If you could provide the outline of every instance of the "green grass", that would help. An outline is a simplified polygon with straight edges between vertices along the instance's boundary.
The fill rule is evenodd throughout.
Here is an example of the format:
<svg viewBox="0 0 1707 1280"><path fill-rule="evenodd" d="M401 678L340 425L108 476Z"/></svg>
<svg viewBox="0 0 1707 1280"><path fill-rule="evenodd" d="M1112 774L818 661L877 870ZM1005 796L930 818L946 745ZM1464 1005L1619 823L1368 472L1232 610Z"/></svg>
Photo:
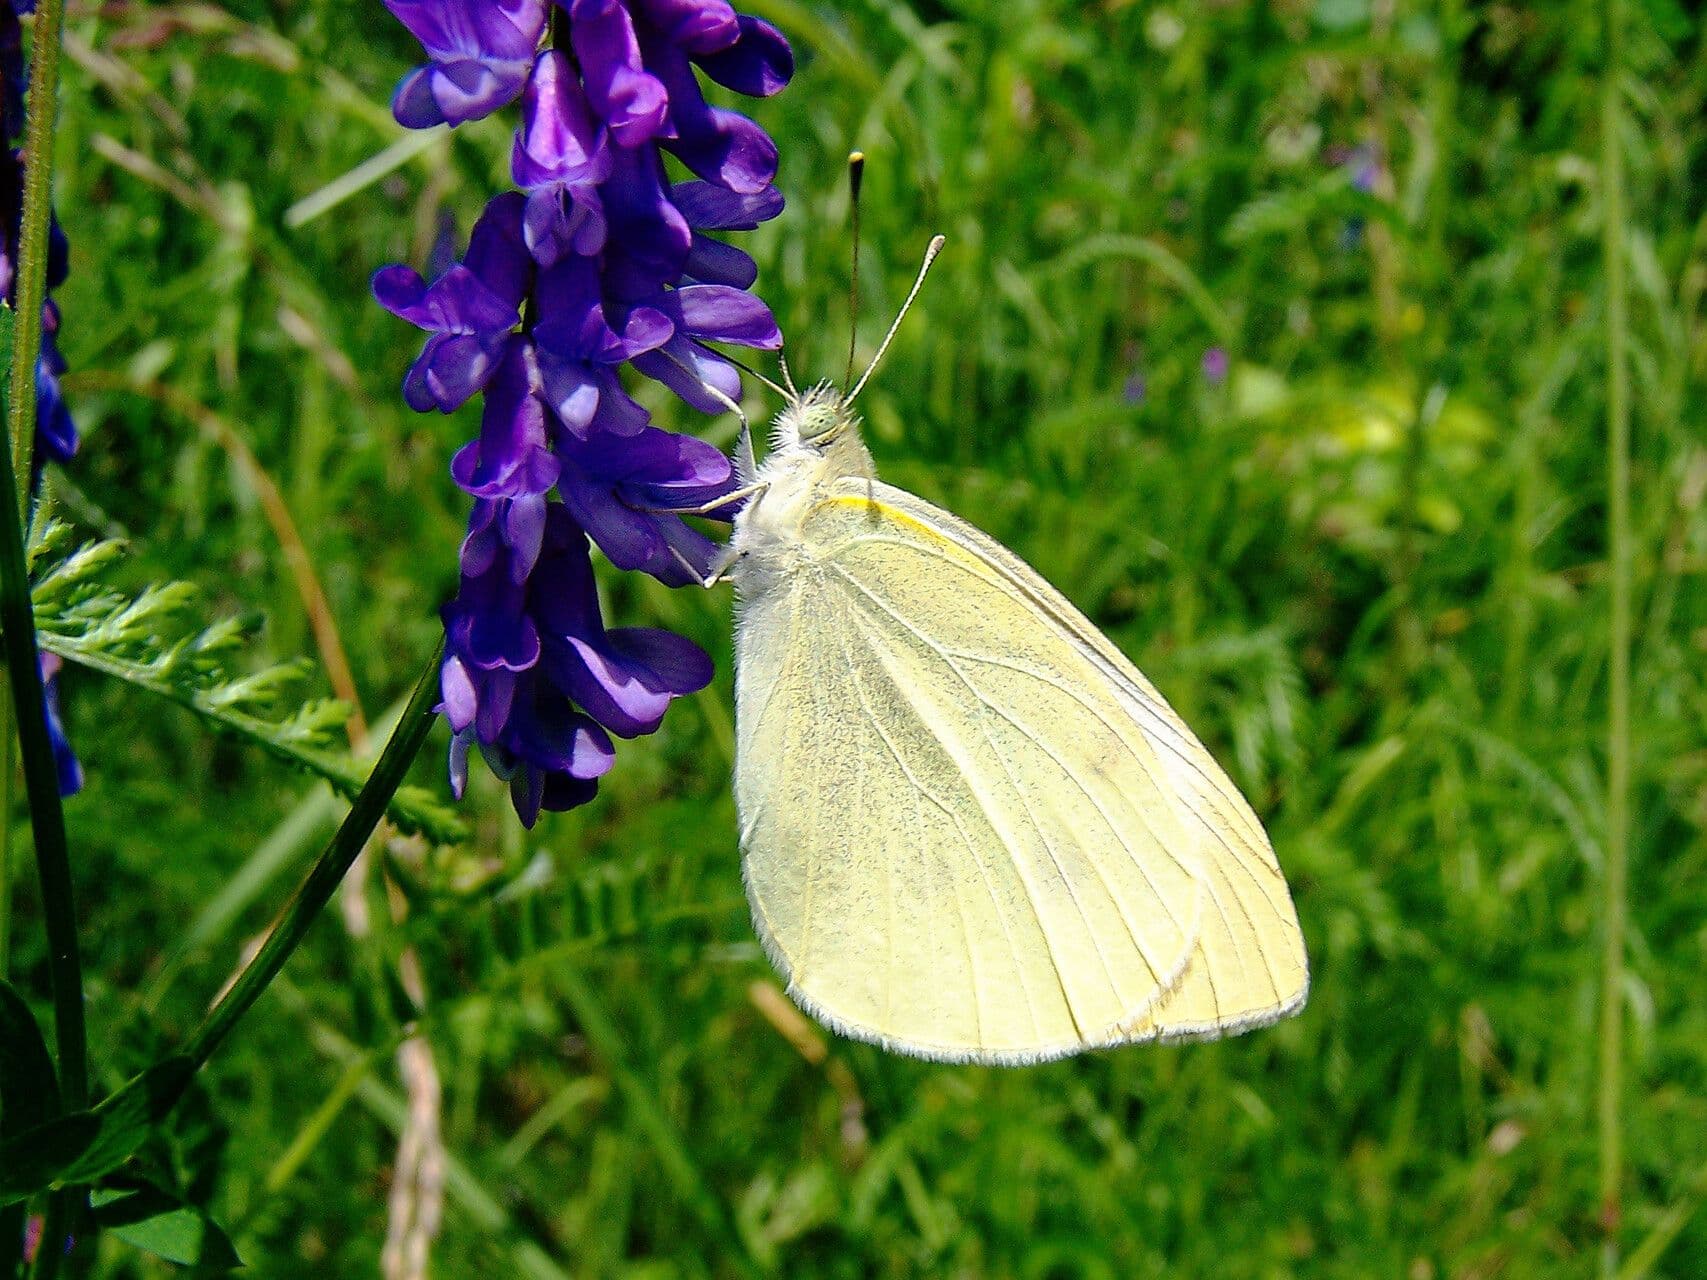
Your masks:
<svg viewBox="0 0 1707 1280"><path fill-rule="evenodd" d="M1215 1277L1543 1277L1591 1274L1602 1249L1596 1109L1608 807L1607 307L1598 6L1259 0L1216 4L751 0L797 41L798 80L755 112L780 141L789 211L751 238L797 374L838 376L846 337L846 151L866 150L864 349L879 337L932 232L950 245L864 407L880 471L1013 545L1108 630L1198 729L1268 821L1310 944L1314 991L1301 1018L1226 1043L1138 1049L1019 1071L932 1067L835 1040L811 1062L768 1019L750 984L772 982L742 905L730 797L729 597L608 576L612 617L675 626L718 656L718 683L621 756L597 804L521 833L495 785L474 788L468 846L387 851L412 911L395 929L371 880L372 939L353 944L333 912L213 1063L154 1158L212 1206L258 1274L375 1274L402 1101L396 955L419 949L451 1163L436 1275ZM59 212L74 246L62 339L72 368L164 383L233 424L282 493L322 580L368 719L383 724L433 645L465 512L446 465L474 420L411 415L397 394L416 337L367 299L367 275L397 258L420 263L446 212L463 226L507 177L504 125L472 125L298 226L285 211L396 141L384 103L413 50L379 3L242 3L73 10L60 143ZM1621 1274L1688 1277L1707 1248L1707 936L1706 525L1707 47L1680 4L1628 3L1621 148L1631 432L1630 896L1623 1037ZM67 809L81 901L97 1089L182 1041L325 839L339 808L299 778L100 677L71 672L64 697L91 784ZM54 483L63 517L133 538L135 578L189 577L224 611L266 609L271 657L316 651L298 592L248 472L193 420L106 381L73 395L86 446ZM12 971L35 997L48 990L34 883L19 866ZM1386 160L1373 196L1357 192L1333 157L1364 145ZM100 1275L162 1274L108 1240ZM1212 344L1233 353L1230 383L1208 386L1199 361ZM668 424L732 435L655 395ZM440 786L440 736L414 780Z"/></svg>

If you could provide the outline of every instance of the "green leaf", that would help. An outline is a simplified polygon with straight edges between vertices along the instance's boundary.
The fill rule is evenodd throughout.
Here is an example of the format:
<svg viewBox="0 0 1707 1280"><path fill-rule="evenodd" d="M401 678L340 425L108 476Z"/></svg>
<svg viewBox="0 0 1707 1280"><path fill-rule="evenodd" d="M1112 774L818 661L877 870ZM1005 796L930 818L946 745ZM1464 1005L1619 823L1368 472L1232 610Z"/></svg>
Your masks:
<svg viewBox="0 0 1707 1280"><path fill-rule="evenodd" d="M93 1142L56 1179L63 1183L89 1183L116 1168L137 1151L153 1129L163 1120L180 1100L196 1070L194 1061L180 1054L154 1064L101 1103L91 1114L98 1122L98 1132Z"/></svg>
<svg viewBox="0 0 1707 1280"><path fill-rule="evenodd" d="M108 539L71 549L72 534L62 525L48 525L31 548L32 602L41 647L67 660L101 672L189 709L218 731L246 741L287 764L324 779L351 800L365 784L369 767L340 748L336 734L348 718L349 708L336 700L317 698L301 703L291 696L311 667L305 662L284 663L246 674L236 667L254 631L255 621L227 618L204 626L195 587L179 582L152 585L132 595L108 586L108 571L124 557L124 545ZM388 805L388 816L399 829L445 845L465 839L467 829L447 803L420 788L399 787Z"/></svg>
<svg viewBox="0 0 1707 1280"><path fill-rule="evenodd" d="M0 1137L12 1136L40 1125L60 1115L62 1105L56 1076L41 1030L26 1003L11 985L0 979Z"/></svg>
<svg viewBox="0 0 1707 1280"><path fill-rule="evenodd" d="M0 1205L11 1203L50 1186L89 1183L118 1167L134 1153L181 1098L196 1070L193 1060L181 1055L168 1058L145 1070L93 1110L55 1118L0 1143Z"/></svg>
<svg viewBox="0 0 1707 1280"><path fill-rule="evenodd" d="M26 1199L38 1192L63 1181L65 1171L90 1149L103 1127L94 1112L80 1112L55 1118L0 1143L0 1206Z"/></svg>
<svg viewBox="0 0 1707 1280"><path fill-rule="evenodd" d="M88 1184L117 1168L133 1155L182 1097L197 1069L193 1059L177 1054L152 1065L92 1110L58 1117L0 1143L0 1207L52 1186Z"/></svg>
<svg viewBox="0 0 1707 1280"><path fill-rule="evenodd" d="M149 1183L136 1181L122 1187L98 1189L90 1198L96 1223L112 1235L136 1247L174 1263L224 1269L243 1265L225 1231L203 1211Z"/></svg>

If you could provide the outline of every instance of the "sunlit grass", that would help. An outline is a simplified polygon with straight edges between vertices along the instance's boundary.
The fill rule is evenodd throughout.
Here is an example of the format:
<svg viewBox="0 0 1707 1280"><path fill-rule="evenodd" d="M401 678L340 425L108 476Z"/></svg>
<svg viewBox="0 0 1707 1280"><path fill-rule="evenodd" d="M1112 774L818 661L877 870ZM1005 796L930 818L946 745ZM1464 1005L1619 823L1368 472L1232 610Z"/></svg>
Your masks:
<svg viewBox="0 0 1707 1280"><path fill-rule="evenodd" d="M829 1039L816 1061L751 983L771 981L741 903L732 809L727 597L611 580L613 620L672 626L719 656L718 683L620 761L596 805L520 833L495 788L476 789L467 848L390 853L411 916L394 930L373 878L374 940L357 949L330 918L215 1062L156 1159L212 1204L247 1259L373 1274L399 1117L397 954L420 952L452 1161L440 1275L1456 1276L1586 1274L1598 1261L1601 895L1624 825L1608 804L1607 329L1599 50L1578 7L1257 3L1196 6L762 1L803 53L798 81L759 113L781 144L789 212L751 237L798 376L839 375L846 343L846 151L867 151L862 348L869 353L933 232L950 246L865 404L879 471L1000 536L1097 618L1190 719L1268 820L1312 949L1313 998L1300 1019L1223 1044L1139 1049L1017 1072L931 1067ZM72 367L165 384L239 428L301 529L370 720L402 696L434 641L464 517L447 459L472 423L409 414L396 393L415 336L367 300L367 274L386 260L422 261L446 211L465 228L508 164L502 124L478 124L293 226L286 213L397 141L382 104L412 53L377 1L278 8L245 1L221 8L73 10L58 204L74 249L62 340ZM1706 1247L1707 1016L1698 997L1707 902L1703 391L1703 93L1698 32L1665 5L1629 6L1624 148L1630 398L1630 892L1622 1092L1624 1274L1686 1275ZM71 806L95 1041L133 1050L95 1064L103 1088L188 1032L325 838L335 806L299 778L74 672L64 694L91 785ZM90 389L75 400L87 444L56 487L66 517L133 538L137 578L193 576L227 609L266 608L276 656L315 651L314 625L254 489L194 425L137 397ZM46 991L33 887L18 874L13 973ZM1351 180L1356 148L1380 161L1371 192ZM1232 375L1212 386L1201 357L1226 348ZM437 740L416 780L439 785Z"/></svg>

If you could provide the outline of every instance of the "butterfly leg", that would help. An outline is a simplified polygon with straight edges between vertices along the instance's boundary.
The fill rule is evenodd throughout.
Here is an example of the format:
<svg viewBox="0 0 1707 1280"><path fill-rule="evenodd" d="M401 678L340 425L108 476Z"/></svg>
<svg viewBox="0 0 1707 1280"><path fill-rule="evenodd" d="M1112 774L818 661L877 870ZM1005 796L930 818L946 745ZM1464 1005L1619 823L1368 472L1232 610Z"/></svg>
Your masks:
<svg viewBox="0 0 1707 1280"><path fill-rule="evenodd" d="M758 468L749 418L736 404L736 410L740 423L735 452L735 462L737 478L744 484L751 484L757 476Z"/></svg>
<svg viewBox="0 0 1707 1280"><path fill-rule="evenodd" d="M703 587L709 589L718 585L739 556L730 546L725 545L714 559L708 572L703 575L678 549L672 545L668 548L676 561Z"/></svg>
<svg viewBox="0 0 1707 1280"><path fill-rule="evenodd" d="M691 507L637 507L633 509L646 514L668 514L705 516L731 505L762 494L771 486L769 481L747 484L707 502Z"/></svg>

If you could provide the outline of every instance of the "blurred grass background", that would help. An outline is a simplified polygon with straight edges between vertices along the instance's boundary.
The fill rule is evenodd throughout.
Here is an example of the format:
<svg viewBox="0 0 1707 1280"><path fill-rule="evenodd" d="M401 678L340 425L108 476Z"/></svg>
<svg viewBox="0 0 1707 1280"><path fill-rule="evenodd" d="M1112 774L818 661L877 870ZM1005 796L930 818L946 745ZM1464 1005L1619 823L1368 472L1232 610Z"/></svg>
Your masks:
<svg viewBox="0 0 1707 1280"><path fill-rule="evenodd" d="M719 657L715 690L676 706L658 737L625 747L596 804L522 833L494 785L475 788L466 848L382 851L408 923L392 928L379 876L366 881L372 937L353 942L334 913L213 1066L150 1159L215 1210L258 1275L375 1274L405 1098L393 1057L408 1004L392 974L407 947L418 953L449 1165L436 1275L546 1276L1481 1277L1588 1275L1598 1267L1595 1112L1607 688L1606 382L1599 6L1408 0L1221 0L1217 3L748 0L794 39L802 67L791 89L754 112L780 141L787 214L750 238L798 374L838 376L845 335L847 150L867 150L865 349L879 336L932 231L951 245L865 405L880 470L1013 545L1105 627L1197 728L1268 820L1311 946L1314 992L1301 1018L1225 1043L1130 1050L1020 1071L931 1067L824 1037L789 1020L745 918L730 796L729 598L609 576L612 617L684 630ZM276 531L282 502L319 577L365 713L380 727L431 649L465 514L446 463L475 420L411 415L397 391L418 336L368 300L371 270L394 259L421 265L446 218L463 228L507 178L507 116L405 146L385 104L416 50L378 1L73 6L59 157L59 213L74 246L62 337L84 452L51 482L62 512L93 533L127 533L135 578L191 577L225 610L265 610L271 655L324 654ZM1704 377L1707 373L1707 65L1698 4L1633 2L1622 82L1634 431L1634 775L1623 1274L1691 1277L1707 1252L1707 841ZM90 785L72 804L99 1086L109 1087L187 1032L335 823L339 806L301 779L96 676L68 671L63 696ZM32 881L20 867L14 972L46 992ZM102 1275L165 1273L109 1242ZM386 154L340 203L299 203ZM731 435L654 395L669 424ZM442 738L417 775L441 786Z"/></svg>

